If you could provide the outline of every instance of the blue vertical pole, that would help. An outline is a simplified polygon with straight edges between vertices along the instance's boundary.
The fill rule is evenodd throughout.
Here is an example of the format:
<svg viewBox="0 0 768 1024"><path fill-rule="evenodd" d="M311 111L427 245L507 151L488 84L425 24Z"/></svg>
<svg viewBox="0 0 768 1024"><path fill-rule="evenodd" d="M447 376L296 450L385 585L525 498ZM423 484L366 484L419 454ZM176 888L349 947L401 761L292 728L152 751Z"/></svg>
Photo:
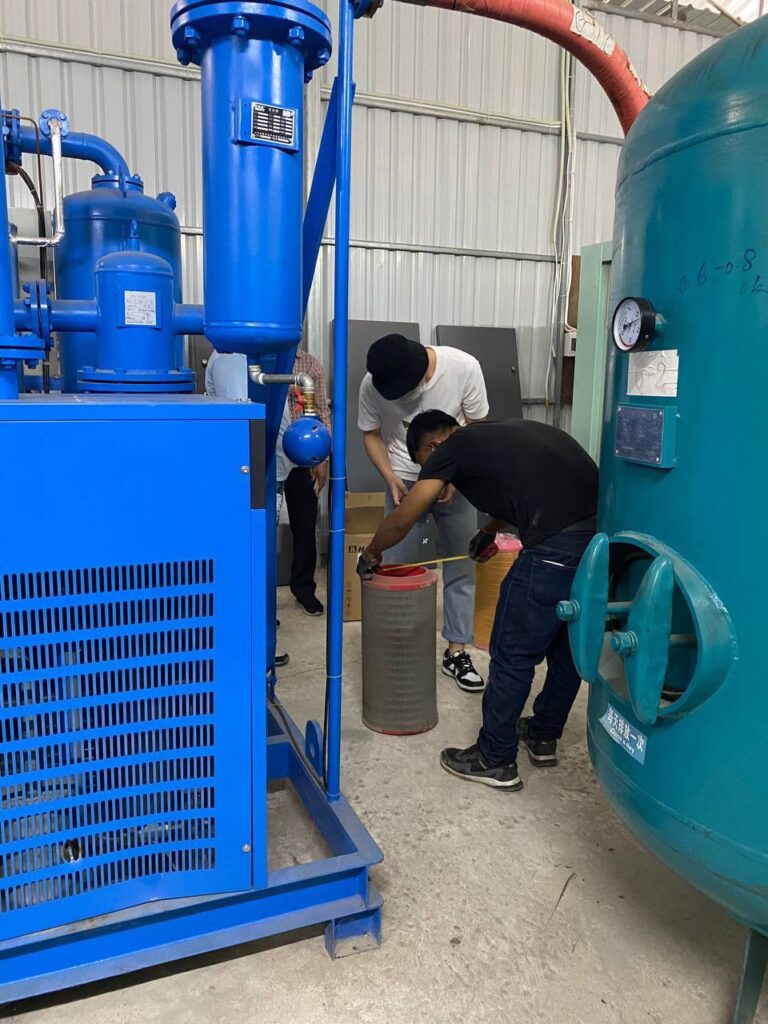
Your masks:
<svg viewBox="0 0 768 1024"><path fill-rule="evenodd" d="M5 139L0 135L0 332L0 398L18 398L18 364L14 358L3 358L3 349L12 350L16 348L12 262L7 203L5 164Z"/></svg>
<svg viewBox="0 0 768 1024"><path fill-rule="evenodd" d="M335 275L332 408L333 412L333 443L331 461L329 558L330 566L327 631L327 746L326 787L329 798L334 799L340 795L340 763L342 696L345 503L346 479L346 407L348 327L351 158L354 11L350 0L340 0L338 75L339 85L335 243Z"/></svg>

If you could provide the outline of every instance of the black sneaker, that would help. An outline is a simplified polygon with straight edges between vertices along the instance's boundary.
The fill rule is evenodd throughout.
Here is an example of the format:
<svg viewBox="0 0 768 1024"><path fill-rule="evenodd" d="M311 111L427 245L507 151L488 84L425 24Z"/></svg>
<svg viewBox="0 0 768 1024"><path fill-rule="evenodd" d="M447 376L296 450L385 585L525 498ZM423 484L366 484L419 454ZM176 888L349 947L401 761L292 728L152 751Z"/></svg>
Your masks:
<svg viewBox="0 0 768 1024"><path fill-rule="evenodd" d="M287 665L290 661L290 657L288 653L280 653L275 655L275 667L283 667Z"/></svg>
<svg viewBox="0 0 768 1024"><path fill-rule="evenodd" d="M296 597L296 603L307 615L314 616L318 616L322 615L324 611L324 607L314 594L304 598Z"/></svg>
<svg viewBox="0 0 768 1024"><path fill-rule="evenodd" d="M452 677L456 682L460 689L469 692L483 692L486 683L475 669L470 655L466 650L462 650L451 656L447 649L444 654L442 665L442 673L447 676Z"/></svg>
<svg viewBox="0 0 768 1024"><path fill-rule="evenodd" d="M528 752L529 759L534 766L541 767L555 766L558 762L557 753L557 741L537 739L530 735L530 725L533 717L521 717L517 723L517 732L521 744Z"/></svg>
<svg viewBox="0 0 768 1024"><path fill-rule="evenodd" d="M441 752L440 763L444 770L457 777L495 788L517 791L523 788L523 783L519 777L516 762L489 768L482 759L477 744L464 749L446 748Z"/></svg>

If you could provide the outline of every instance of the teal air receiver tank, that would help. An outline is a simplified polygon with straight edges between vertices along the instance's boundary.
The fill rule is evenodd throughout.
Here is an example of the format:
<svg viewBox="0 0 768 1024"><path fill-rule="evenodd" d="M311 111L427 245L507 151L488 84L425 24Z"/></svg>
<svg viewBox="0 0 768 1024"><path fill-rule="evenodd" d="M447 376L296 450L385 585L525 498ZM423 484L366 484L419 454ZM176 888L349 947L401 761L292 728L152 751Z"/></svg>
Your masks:
<svg viewBox="0 0 768 1024"><path fill-rule="evenodd" d="M768 204L763 170L768 160L768 21L765 17L706 50L660 90L631 129L620 160L614 240L612 324L601 475L600 533L584 557L569 601L558 610L570 623L571 643L579 669L590 683L589 744L598 779L626 823L666 862L756 931L768 934L768 776L764 768L768 689L764 606L768 559L764 350L768 331Z"/></svg>
<svg viewBox="0 0 768 1024"><path fill-rule="evenodd" d="M104 255L122 250L130 234L132 221L139 225L143 250L167 261L174 271L174 301L181 302L181 240L179 223L175 213L175 200L170 193L163 193L157 198L146 196L139 175L128 177L115 173L96 175L92 181L93 189L67 196L64 201L65 237L55 250L57 297L61 299L92 299L95 294L94 264ZM60 335L63 391L77 391L78 371L97 365L96 335L89 332L67 332ZM175 363L177 368L182 367L181 338L176 343Z"/></svg>

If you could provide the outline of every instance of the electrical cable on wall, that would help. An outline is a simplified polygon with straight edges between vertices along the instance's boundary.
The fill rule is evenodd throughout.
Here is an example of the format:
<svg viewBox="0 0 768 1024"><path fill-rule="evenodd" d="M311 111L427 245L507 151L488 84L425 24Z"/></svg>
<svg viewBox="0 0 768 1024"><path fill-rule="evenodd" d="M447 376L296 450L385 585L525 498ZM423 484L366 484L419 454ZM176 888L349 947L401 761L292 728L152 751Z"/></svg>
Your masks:
<svg viewBox="0 0 768 1024"><path fill-rule="evenodd" d="M559 77L561 118L560 147L556 197L553 210L551 244L555 259L550 312L550 341L544 391L547 408L557 404L556 385L556 368L558 356L558 346L562 345L562 333L567 317L565 308L570 287L572 272L571 264L574 186L574 136L572 115L573 58L564 50L561 55Z"/></svg>

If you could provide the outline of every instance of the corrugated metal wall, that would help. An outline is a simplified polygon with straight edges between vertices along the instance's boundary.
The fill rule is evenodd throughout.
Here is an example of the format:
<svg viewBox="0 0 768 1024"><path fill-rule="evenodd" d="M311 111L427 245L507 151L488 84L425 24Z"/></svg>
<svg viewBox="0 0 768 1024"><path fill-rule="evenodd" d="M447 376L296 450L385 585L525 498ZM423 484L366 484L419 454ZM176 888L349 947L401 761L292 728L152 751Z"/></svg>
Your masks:
<svg viewBox="0 0 768 1024"><path fill-rule="evenodd" d="M390 2L371 20L357 25L356 71L359 99L354 115L354 167L351 317L418 321L425 341L437 324L511 325L518 328L523 391L528 398L544 394L553 270L550 234L558 165L558 49L532 34L484 20ZM196 72L177 66L168 33L168 2L157 0L0 0L0 82L3 103L35 115L46 106L62 106L76 129L100 133L124 150L131 166L143 175L149 193L171 188L177 195L179 220L190 231L185 237L185 296L199 302L201 273L199 228L201 223L199 98ZM592 137L578 140L576 159L575 241L578 246L610 237L620 133L613 111L589 75L578 69L576 87L575 129ZM708 36L601 12L599 17L628 53L652 90L712 41ZM306 326L310 349L326 357L332 311L332 244L324 244ZM308 91L308 152L316 150L333 72L325 68ZM67 190L88 186L90 168L68 164ZM28 206L27 196L14 185L12 203Z"/></svg>

